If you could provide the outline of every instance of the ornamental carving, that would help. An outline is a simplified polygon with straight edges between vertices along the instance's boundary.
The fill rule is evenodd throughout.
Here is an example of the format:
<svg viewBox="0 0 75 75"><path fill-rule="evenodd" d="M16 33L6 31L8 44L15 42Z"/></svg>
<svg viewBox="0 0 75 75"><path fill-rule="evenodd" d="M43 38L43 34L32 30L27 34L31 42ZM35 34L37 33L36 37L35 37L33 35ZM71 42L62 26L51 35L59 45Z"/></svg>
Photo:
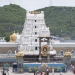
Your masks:
<svg viewBox="0 0 75 75"><path fill-rule="evenodd" d="M49 51L49 47L46 45L44 45L44 47L43 45L41 49L42 53L47 54Z"/></svg>

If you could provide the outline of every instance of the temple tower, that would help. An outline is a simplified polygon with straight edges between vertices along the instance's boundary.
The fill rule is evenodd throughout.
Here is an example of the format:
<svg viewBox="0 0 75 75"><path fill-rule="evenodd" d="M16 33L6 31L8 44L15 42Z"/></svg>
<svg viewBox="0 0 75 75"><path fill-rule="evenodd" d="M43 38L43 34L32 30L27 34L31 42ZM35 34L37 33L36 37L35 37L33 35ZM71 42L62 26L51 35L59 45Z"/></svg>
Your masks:
<svg viewBox="0 0 75 75"><path fill-rule="evenodd" d="M21 49L23 51L39 51L39 38L38 38L40 34L40 32L44 27L45 23L44 16L44 12L43 11L39 12L35 11L36 12L31 12L27 11L26 16L25 23L24 24L24 28L20 37L20 41L19 44L20 42L19 49ZM47 28L45 25L46 30L48 30L49 32L49 36L50 34L49 27ZM44 42L42 45L45 44ZM48 34L47 31L46 34Z"/></svg>

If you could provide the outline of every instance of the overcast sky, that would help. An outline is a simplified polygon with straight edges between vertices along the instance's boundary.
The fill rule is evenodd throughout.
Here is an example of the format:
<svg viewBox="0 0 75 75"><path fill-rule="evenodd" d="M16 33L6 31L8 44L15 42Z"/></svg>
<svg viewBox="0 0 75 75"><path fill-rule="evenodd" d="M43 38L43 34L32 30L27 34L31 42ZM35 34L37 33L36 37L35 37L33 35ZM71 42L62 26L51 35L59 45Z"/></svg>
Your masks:
<svg viewBox="0 0 75 75"><path fill-rule="evenodd" d="M0 6L9 5L10 3L19 5L25 9L31 11L41 8L42 8L50 6L69 6L73 7L71 6L75 7L75 0L0 0Z"/></svg>

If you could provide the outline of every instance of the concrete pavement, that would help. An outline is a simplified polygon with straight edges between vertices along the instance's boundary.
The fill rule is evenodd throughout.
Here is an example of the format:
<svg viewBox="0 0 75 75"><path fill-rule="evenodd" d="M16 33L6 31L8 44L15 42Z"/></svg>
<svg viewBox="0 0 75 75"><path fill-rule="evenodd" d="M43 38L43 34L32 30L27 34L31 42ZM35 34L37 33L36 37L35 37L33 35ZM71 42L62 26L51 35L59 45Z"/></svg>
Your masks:
<svg viewBox="0 0 75 75"><path fill-rule="evenodd" d="M24 73L14 73L12 72L12 68L10 68L9 71L9 75L34 75L34 73L26 73L28 72ZM67 71L69 72L63 73L61 74L63 75L75 75L73 72ZM0 69L0 75L2 75L2 69ZM54 75L60 75L60 73L54 73ZM52 75L52 73L49 73L49 75ZM8 75L7 71L6 74L7 75ZM38 75L40 75L39 73ZM42 73L42 75L43 75L43 74Z"/></svg>
<svg viewBox="0 0 75 75"><path fill-rule="evenodd" d="M9 75L34 75L34 73L15 73L9 72ZM62 73L62 75L75 75L71 72L66 72L68 73ZM54 73L54 75L60 75L60 73ZM52 73L49 73L49 75L52 75ZM7 73L6 75L8 75ZM38 75L40 75L39 73ZM1 74L0 73L0 75L1 75Z"/></svg>

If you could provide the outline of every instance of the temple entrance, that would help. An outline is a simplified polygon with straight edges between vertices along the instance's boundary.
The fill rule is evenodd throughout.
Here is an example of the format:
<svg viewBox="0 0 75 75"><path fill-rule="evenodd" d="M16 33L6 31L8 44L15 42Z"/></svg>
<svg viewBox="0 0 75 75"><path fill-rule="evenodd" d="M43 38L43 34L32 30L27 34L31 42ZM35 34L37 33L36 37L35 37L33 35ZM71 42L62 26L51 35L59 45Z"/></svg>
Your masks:
<svg viewBox="0 0 75 75"><path fill-rule="evenodd" d="M37 63L35 62L39 63L39 55L37 56L25 56L23 57L24 63ZM59 63L63 63L63 57L60 57L50 56L50 59L49 59L51 63L55 63L53 62ZM47 56L41 56L42 61L40 62L43 63L47 63Z"/></svg>
<svg viewBox="0 0 75 75"><path fill-rule="evenodd" d="M29 63L34 62L38 62L39 60L38 61L39 56L30 55L32 56L27 55L23 57L24 61L24 63Z"/></svg>
<svg viewBox="0 0 75 75"><path fill-rule="evenodd" d="M50 35L46 36L39 36L39 61L42 62L43 61L47 63L47 62L50 63L50 37L51 39ZM45 42L48 44L41 46L42 44L40 43ZM41 40L44 39L43 41Z"/></svg>

